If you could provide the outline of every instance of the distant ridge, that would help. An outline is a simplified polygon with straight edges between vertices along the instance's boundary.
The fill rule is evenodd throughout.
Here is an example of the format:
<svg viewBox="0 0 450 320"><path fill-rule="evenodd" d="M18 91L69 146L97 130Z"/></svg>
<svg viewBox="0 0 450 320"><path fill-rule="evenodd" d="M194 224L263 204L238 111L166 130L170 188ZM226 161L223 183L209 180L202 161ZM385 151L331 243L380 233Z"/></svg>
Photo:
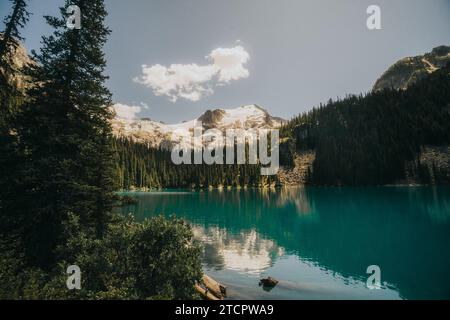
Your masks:
<svg viewBox="0 0 450 320"><path fill-rule="evenodd" d="M375 83L373 89L375 91L392 88L404 90L414 83L418 80L423 78L427 75L436 71L444 67L448 63L450 62L450 46L446 46L442 45L435 48L429 53L422 55L411 57L407 57L399 60L386 71L382 75Z"/></svg>
<svg viewBox="0 0 450 320"><path fill-rule="evenodd" d="M113 134L118 137L124 137L129 138L136 142L141 142L153 147L161 147L165 148L170 147L173 143L177 143L184 138L191 135L191 131L196 121L201 121L205 130L215 128L223 131L230 128L254 129L267 128L265 129L278 128L286 121L284 119L272 116L264 109L257 105L253 104L231 109L224 109L220 108L206 111L196 119L173 124L167 124L147 118L137 119L127 119L115 118L112 122Z"/></svg>

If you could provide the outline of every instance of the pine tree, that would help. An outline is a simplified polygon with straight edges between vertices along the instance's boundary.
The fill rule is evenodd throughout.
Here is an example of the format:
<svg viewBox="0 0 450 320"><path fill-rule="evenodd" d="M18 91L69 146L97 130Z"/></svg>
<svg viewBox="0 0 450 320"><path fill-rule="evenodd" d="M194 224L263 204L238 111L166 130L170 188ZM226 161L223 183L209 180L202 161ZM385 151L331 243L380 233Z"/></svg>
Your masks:
<svg viewBox="0 0 450 320"><path fill-rule="evenodd" d="M16 209L24 226L24 247L30 264L49 268L59 257L54 256L55 249L66 237L61 226L70 213L78 216L81 224L88 234L100 238L109 219L114 198L112 176L111 131L109 121L111 117L110 106L110 93L103 84L107 78L103 73L106 64L102 48L110 31L104 24L106 11L102 0L66 0L66 7L61 8L61 17L46 17L47 23L56 30L51 36L43 37L43 46L39 54L34 53L34 57L38 64L31 67L28 73L36 84L28 92L30 100L24 107L18 118L18 135L20 139L20 147L26 155L20 176L21 189L20 206ZM76 5L80 8L82 25L81 29L70 29L66 27L67 14L65 9L69 5Z"/></svg>
<svg viewBox="0 0 450 320"><path fill-rule="evenodd" d="M14 85L10 81L10 76L21 71L14 69L14 64L11 62L20 40L23 40L20 34L20 29L23 28L29 19L30 14L27 10L27 0L11 0L13 9L11 14L4 19L5 28L4 32L0 35L0 101L1 99L0 121L4 122L3 125L9 122L11 114L15 109L14 96L17 95L17 91Z"/></svg>
<svg viewBox="0 0 450 320"><path fill-rule="evenodd" d="M17 224L14 220L9 218L5 211L11 208L10 201L17 191L13 188L16 177L15 174L20 163L20 156L17 149L17 142L12 123L16 112L23 99L21 92L16 87L16 83L10 80L12 76L17 76L21 70L14 69L13 57L18 45L18 41L23 39L20 35L20 29L23 28L28 20L29 14L26 8L27 4L25 0L13 0L12 13L4 19L5 29L0 36L0 229L0 240L4 243L16 240L14 236L9 232L13 223Z"/></svg>
<svg viewBox="0 0 450 320"><path fill-rule="evenodd" d="M27 0L11 0L13 9L11 14L6 17L4 21L5 29L1 38L0 39L0 67L4 70L11 67L9 62L15 49L18 44L17 40L23 40L20 34L20 28L23 28L27 22L29 18L30 14L27 10Z"/></svg>
<svg viewBox="0 0 450 320"><path fill-rule="evenodd" d="M22 100L18 98L19 93L13 82L9 81L12 75L16 75L22 70L14 70L14 64L12 61L19 42L18 41L23 39L20 35L20 29L24 27L29 18L30 13L27 10L27 0L11 0L13 9L11 14L6 17L4 21L5 26L5 30L0 36L0 130L2 135L8 135L10 129L9 125L14 112L17 108L17 103Z"/></svg>
<svg viewBox="0 0 450 320"><path fill-rule="evenodd" d="M5 28L4 37L1 42L0 49L0 55L2 55L5 48L9 45L14 45L12 42L13 38L20 40L24 39L21 35L19 30L25 26L29 19L30 14L27 10L27 0L9 0L12 4L13 10L11 14L7 16L4 20Z"/></svg>

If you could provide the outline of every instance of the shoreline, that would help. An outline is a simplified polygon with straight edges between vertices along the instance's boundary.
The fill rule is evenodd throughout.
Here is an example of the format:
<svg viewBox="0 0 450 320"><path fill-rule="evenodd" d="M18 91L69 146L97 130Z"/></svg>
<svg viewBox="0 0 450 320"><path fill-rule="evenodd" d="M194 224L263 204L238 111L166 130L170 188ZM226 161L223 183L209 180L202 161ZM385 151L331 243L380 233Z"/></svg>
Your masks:
<svg viewBox="0 0 450 320"><path fill-rule="evenodd" d="M141 188L125 189L117 190L116 193L128 193L137 192L141 193L152 192L162 192L175 190L180 191L210 191L217 190L221 191L242 190L274 190L288 188L363 188L386 187L406 187L410 188L423 187L446 187L450 186L449 184L396 184L374 185L317 185L310 184L306 185L282 185L272 186L254 187L256 186L248 187L217 187L195 188L178 187L168 188Z"/></svg>

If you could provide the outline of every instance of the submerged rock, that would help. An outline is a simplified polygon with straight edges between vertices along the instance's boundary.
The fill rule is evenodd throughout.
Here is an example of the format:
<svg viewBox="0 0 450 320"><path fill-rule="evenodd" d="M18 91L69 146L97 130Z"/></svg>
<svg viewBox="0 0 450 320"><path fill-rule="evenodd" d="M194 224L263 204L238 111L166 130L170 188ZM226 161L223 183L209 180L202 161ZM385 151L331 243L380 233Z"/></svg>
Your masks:
<svg viewBox="0 0 450 320"><path fill-rule="evenodd" d="M260 279L259 285L265 287L271 287L271 288L275 287L278 283L279 281L271 277L267 277L267 278Z"/></svg>

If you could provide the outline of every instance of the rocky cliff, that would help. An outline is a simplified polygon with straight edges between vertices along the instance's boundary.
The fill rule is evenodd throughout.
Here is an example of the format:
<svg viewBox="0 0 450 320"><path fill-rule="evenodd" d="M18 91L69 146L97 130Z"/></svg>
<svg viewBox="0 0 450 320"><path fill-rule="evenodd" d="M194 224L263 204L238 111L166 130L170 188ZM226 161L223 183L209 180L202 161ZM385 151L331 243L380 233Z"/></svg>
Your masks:
<svg viewBox="0 0 450 320"><path fill-rule="evenodd" d="M450 62L450 46L440 46L435 48L429 53L423 55L403 58L394 64L385 72L382 75L375 83L373 90L375 91L392 88L404 90L413 83L431 73L443 67Z"/></svg>
<svg viewBox="0 0 450 320"><path fill-rule="evenodd" d="M28 54L26 49L20 42L16 41L13 47L13 54L10 58L9 64L12 69L14 73L10 79L13 85L14 85L20 90L24 90L26 83L26 78L21 71L27 65L35 63ZM3 37L3 33L0 33L0 39L4 38ZM0 72L2 73L5 71L0 68Z"/></svg>

